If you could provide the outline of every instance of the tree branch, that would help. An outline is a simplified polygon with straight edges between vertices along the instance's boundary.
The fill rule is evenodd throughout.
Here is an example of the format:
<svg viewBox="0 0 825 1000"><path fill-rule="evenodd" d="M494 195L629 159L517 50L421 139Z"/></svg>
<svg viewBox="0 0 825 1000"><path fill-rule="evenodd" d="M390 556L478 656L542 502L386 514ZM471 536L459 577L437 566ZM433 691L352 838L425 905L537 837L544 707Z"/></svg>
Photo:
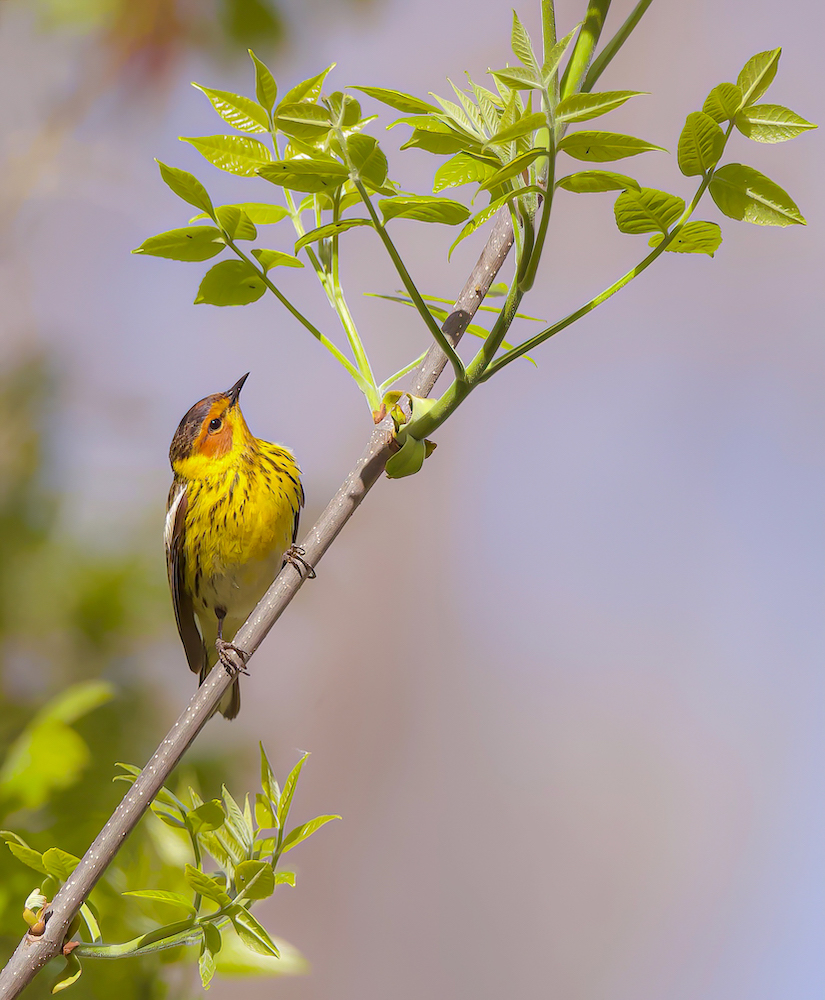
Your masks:
<svg viewBox="0 0 825 1000"><path fill-rule="evenodd" d="M57 895L47 912L45 932L39 936L26 935L0 974L0 1000L11 1000L19 995L49 960L60 954L71 921L153 799L209 718L232 680L226 670L214 669L198 690ZM358 462L303 541L306 562L315 567L379 477L391 453L392 423L388 418L375 428ZM508 211L499 212L494 228L452 311L441 328L452 345L458 343L488 291L515 240ZM253 654L305 581L294 565L287 564L233 640L241 648ZM413 376L410 393L420 396L428 396L448 361L444 353L434 343Z"/></svg>

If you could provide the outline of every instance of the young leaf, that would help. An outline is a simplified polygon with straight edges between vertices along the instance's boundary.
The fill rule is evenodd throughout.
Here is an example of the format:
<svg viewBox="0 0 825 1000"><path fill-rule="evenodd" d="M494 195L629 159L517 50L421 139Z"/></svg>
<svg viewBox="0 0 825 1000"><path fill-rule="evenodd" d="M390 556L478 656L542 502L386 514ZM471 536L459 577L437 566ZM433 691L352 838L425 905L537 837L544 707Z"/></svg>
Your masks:
<svg viewBox="0 0 825 1000"><path fill-rule="evenodd" d="M718 208L729 217L759 225L785 226L806 223L797 206L786 192L774 182L753 168L742 164L727 164L715 171L709 189L712 197Z"/></svg>
<svg viewBox="0 0 825 1000"><path fill-rule="evenodd" d="M388 166L386 156L380 148L376 139L370 136L356 134L347 138L347 151L353 167L358 174L360 179L375 187L381 187L386 179Z"/></svg>
<svg viewBox="0 0 825 1000"><path fill-rule="evenodd" d="M213 107L222 119L238 131L256 133L269 131L269 123L266 110L249 98L226 91L207 88L193 82L192 86L204 93L210 101Z"/></svg>
<svg viewBox="0 0 825 1000"><path fill-rule="evenodd" d="M263 743L259 741L261 765L261 785L264 795L277 807L281 794L280 788L270 763L265 749Z"/></svg>
<svg viewBox="0 0 825 1000"><path fill-rule="evenodd" d="M556 186L575 193L594 193L615 190L640 189L640 185L631 177L618 173L606 171L594 170L579 172L562 177L556 182Z"/></svg>
<svg viewBox="0 0 825 1000"><path fill-rule="evenodd" d="M345 165L332 160L298 159L275 161L259 169L259 175L275 184L294 190L312 193L319 192L334 191L348 180L349 172Z"/></svg>
<svg viewBox="0 0 825 1000"><path fill-rule="evenodd" d="M154 902L162 902L188 911L194 914L197 912L195 908L187 898L180 893L163 890L133 890L120 893L125 896L149 899Z"/></svg>
<svg viewBox="0 0 825 1000"><path fill-rule="evenodd" d="M428 128L426 129L415 127L411 136L399 149L405 150L411 148L419 148L437 155L447 155L470 149L481 150L481 143L469 140L448 127L440 132Z"/></svg>
<svg viewBox="0 0 825 1000"><path fill-rule="evenodd" d="M370 219L352 218L329 224L319 227L307 233L298 240L295 245L295 252L296 254L308 244L324 239L329 238L354 227L367 226L372 226L372 222Z"/></svg>
<svg viewBox="0 0 825 1000"><path fill-rule="evenodd" d="M279 957L279 952L268 933L250 912L239 906L237 910L231 914L231 919L239 938L245 946L255 953Z"/></svg>
<svg viewBox="0 0 825 1000"><path fill-rule="evenodd" d="M494 159L482 159L464 152L460 152L444 163L436 170L433 186L433 193L436 194L440 191L453 186L460 186L467 183L482 183L496 171L499 162Z"/></svg>
<svg viewBox="0 0 825 1000"><path fill-rule="evenodd" d="M258 232L244 211L237 206L222 206L215 209L217 221L229 239L255 240Z"/></svg>
<svg viewBox="0 0 825 1000"><path fill-rule="evenodd" d="M644 92L624 91L613 91L611 92L574 94L560 101L556 109L555 118L557 123L569 123L580 122L600 116L619 107L632 97L639 96L644 96Z"/></svg>
<svg viewBox="0 0 825 1000"><path fill-rule="evenodd" d="M178 197L213 217L213 208L211 200L206 190L200 182L190 173L181 169L168 166L156 159L163 180Z"/></svg>
<svg viewBox="0 0 825 1000"><path fill-rule="evenodd" d="M719 125L708 115L703 112L691 112L687 117L686 122L679 139L677 153L678 164L682 173L687 176L702 175L716 165L724 150L725 136Z"/></svg>
<svg viewBox="0 0 825 1000"><path fill-rule="evenodd" d="M58 993L74 984L82 974L82 968L78 957L74 952L70 952L66 957L66 963L65 967L58 977L51 990L52 994Z"/></svg>
<svg viewBox="0 0 825 1000"><path fill-rule="evenodd" d="M98 942L102 940L102 936L96 914L93 910L92 905L88 902L81 904L80 911L80 915L86 925L91 942Z"/></svg>
<svg viewBox="0 0 825 1000"><path fill-rule="evenodd" d="M722 241L721 230L717 224L708 222L695 221L686 223L666 248L666 252L687 253L704 253L713 257ZM659 245L665 237L663 233L658 232L651 236L649 244L652 248Z"/></svg>
<svg viewBox="0 0 825 1000"><path fill-rule="evenodd" d="M537 159L549 155L546 149L531 149L515 158L490 175L481 186L481 190L492 190L512 178L522 173Z"/></svg>
<svg viewBox="0 0 825 1000"><path fill-rule="evenodd" d="M206 274L200 284L194 304L209 304L219 306L245 305L255 301L263 295L266 287L259 274L247 262L240 260L226 260L212 267Z"/></svg>
<svg viewBox="0 0 825 1000"><path fill-rule="evenodd" d="M296 268L301 268L304 266L302 262L292 255L281 251L266 249L256 249L252 249L252 253L256 258L266 273L275 266L284 266Z"/></svg>
<svg viewBox="0 0 825 1000"><path fill-rule="evenodd" d="M533 52L531 41L527 32L514 9L511 37L511 44L513 52L523 65L535 75L539 73L538 63Z"/></svg>
<svg viewBox="0 0 825 1000"><path fill-rule="evenodd" d="M271 829L276 827L276 819L272 804L266 795L260 793L256 793L255 804L255 820L257 828L256 839L260 841L260 830Z"/></svg>
<svg viewBox="0 0 825 1000"><path fill-rule="evenodd" d="M72 854L55 847L43 852L42 859L43 866L48 874L64 882L72 873L78 864L80 859Z"/></svg>
<svg viewBox="0 0 825 1000"><path fill-rule="evenodd" d="M184 877L189 886L198 894L214 901L220 906L229 906L231 899L223 886L213 877L202 872L187 862L185 866Z"/></svg>
<svg viewBox="0 0 825 1000"><path fill-rule="evenodd" d="M578 131L565 136L558 144L558 149L577 159L586 161L603 162L629 157L646 151L657 150L665 151L664 148L630 136L615 133L598 131Z"/></svg>
<svg viewBox="0 0 825 1000"><path fill-rule="evenodd" d="M201 226L170 230L147 239L138 247L131 251L136 254L144 254L182 261L203 261L220 253L226 245L220 230L211 226Z"/></svg>
<svg viewBox="0 0 825 1000"><path fill-rule="evenodd" d="M404 196L382 199L379 203L385 222L393 218L406 218L425 222L455 225L465 221L470 215L469 208L450 199L419 195L421 196Z"/></svg>
<svg viewBox="0 0 825 1000"><path fill-rule="evenodd" d="M320 73L294 86L285 96L279 108L285 105L303 102L315 102L320 94L325 79L328 74L336 64L332 63Z"/></svg>
<svg viewBox="0 0 825 1000"><path fill-rule="evenodd" d="M489 71L494 78L510 88L518 90L529 89L543 89L543 84L539 74L530 70L519 67L506 67L496 71Z"/></svg>
<svg viewBox="0 0 825 1000"><path fill-rule="evenodd" d="M405 114L424 114L439 110L436 106L413 96L402 92L378 87L370 87L354 86L349 89L355 89Z"/></svg>
<svg viewBox="0 0 825 1000"><path fill-rule="evenodd" d="M183 141L188 143L196 149L211 163L221 170L241 176L255 176L261 166L271 161L272 157L267 147L257 140L242 136L215 135L200 137L178 137Z"/></svg>
<svg viewBox="0 0 825 1000"><path fill-rule="evenodd" d="M247 856L251 856L254 834L251 821L251 816L246 816L224 785L222 791L226 816L226 828L238 841Z"/></svg>
<svg viewBox="0 0 825 1000"><path fill-rule="evenodd" d="M316 818L293 829L285 839L282 844L282 853L285 853L305 840L320 828L331 820L340 819L341 817L337 815L325 815Z"/></svg>
<svg viewBox="0 0 825 1000"><path fill-rule="evenodd" d="M277 98L277 84L272 74L266 65L257 58L253 51L249 48L248 52L253 62L255 68L256 88L256 96L259 103L270 114Z"/></svg>
<svg viewBox="0 0 825 1000"><path fill-rule="evenodd" d="M309 755L306 751L301 757L291 771L286 780L283 791L278 806L278 812L277 816L279 825L282 829L288 816L294 794L303 766Z"/></svg>
<svg viewBox="0 0 825 1000"><path fill-rule="evenodd" d="M556 72L574 37L581 26L580 22L565 36L553 46L547 56L541 69L541 74L545 88L549 90L551 86L553 77Z"/></svg>
<svg viewBox="0 0 825 1000"><path fill-rule="evenodd" d="M781 48L758 53L747 62L738 76L737 83L742 93L742 106L746 107L752 104L768 89L776 74L781 53Z"/></svg>
<svg viewBox="0 0 825 1000"><path fill-rule="evenodd" d="M222 949L222 939L220 931L213 922L207 922L202 923L203 939L199 960L199 967L203 988L207 991L214 975L216 966L215 957Z"/></svg>
<svg viewBox="0 0 825 1000"><path fill-rule="evenodd" d="M547 117L541 113L533 113L521 117L513 124L501 129L483 143L482 149L486 149L490 146L495 144L500 145L514 140L522 136L530 134L538 128L547 127Z"/></svg>
<svg viewBox="0 0 825 1000"><path fill-rule="evenodd" d="M236 867L234 881L237 889L244 892L246 898L256 900L267 898L274 892L275 884L275 876L271 865L265 861L255 860L248 860L243 862Z"/></svg>
<svg viewBox="0 0 825 1000"><path fill-rule="evenodd" d="M764 104L748 106L736 115L735 124L741 133L752 140L765 143L775 143L789 140L808 130L818 128L815 124L809 122L785 107L777 105Z"/></svg>
<svg viewBox="0 0 825 1000"><path fill-rule="evenodd" d="M284 207L277 205L265 203L241 203L234 206L244 211L250 220L255 225L264 225L277 223L289 214L288 210Z"/></svg>
<svg viewBox="0 0 825 1000"><path fill-rule="evenodd" d="M311 102L304 101L291 104L282 103L273 119L273 123L276 128L287 135L310 142L316 142L328 133L332 125L332 118L328 109Z"/></svg>
<svg viewBox="0 0 825 1000"><path fill-rule="evenodd" d="M225 818L220 800L214 799L198 806L187 813L187 823L192 832L196 835L202 832L212 831L218 829L223 825Z"/></svg>
<svg viewBox="0 0 825 1000"><path fill-rule="evenodd" d="M295 886L296 877L294 872L285 871L275 872L275 884L288 884L293 887Z"/></svg>
<svg viewBox="0 0 825 1000"><path fill-rule="evenodd" d="M724 82L713 88L703 104L702 111L718 122L731 121L742 105L742 93L740 88L735 84Z"/></svg>
<svg viewBox="0 0 825 1000"><path fill-rule="evenodd" d="M664 233L684 213L685 205L683 198L662 191L643 187L639 190L630 189L625 191L617 197L614 207L616 221L619 231L630 234L642 234L659 230Z"/></svg>
<svg viewBox="0 0 825 1000"><path fill-rule="evenodd" d="M7 839L6 842L9 849L16 858L30 868L44 875L48 874L47 870L43 862L42 854L24 844L12 842Z"/></svg>

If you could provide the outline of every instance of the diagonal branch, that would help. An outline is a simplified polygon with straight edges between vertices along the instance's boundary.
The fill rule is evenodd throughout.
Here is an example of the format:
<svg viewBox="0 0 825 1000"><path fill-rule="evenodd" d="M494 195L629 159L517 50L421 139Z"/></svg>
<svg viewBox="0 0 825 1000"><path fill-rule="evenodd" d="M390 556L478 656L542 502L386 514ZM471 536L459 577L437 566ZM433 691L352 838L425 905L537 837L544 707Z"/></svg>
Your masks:
<svg viewBox="0 0 825 1000"><path fill-rule="evenodd" d="M161 787L212 714L232 679L225 670L214 668L185 709L53 901L47 916L45 931L39 936L26 935L0 974L0 1000L11 1000L19 995L49 960L60 954L71 921ZM375 428L358 462L303 541L306 561L315 567L379 477L391 453L392 427L387 419ZM493 231L442 330L446 338L455 346L471 321L513 245L514 235L508 211L498 215ZM305 581L295 567L287 564L233 640L242 648L253 654ZM434 343L413 376L410 392L415 395L428 396L447 363L446 355Z"/></svg>

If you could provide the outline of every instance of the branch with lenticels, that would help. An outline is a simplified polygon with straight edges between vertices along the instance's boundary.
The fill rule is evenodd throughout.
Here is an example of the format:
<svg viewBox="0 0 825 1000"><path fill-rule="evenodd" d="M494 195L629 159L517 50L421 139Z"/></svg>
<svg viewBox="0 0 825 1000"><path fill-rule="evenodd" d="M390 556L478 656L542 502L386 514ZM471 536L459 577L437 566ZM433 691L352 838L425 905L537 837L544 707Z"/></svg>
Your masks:
<svg viewBox="0 0 825 1000"><path fill-rule="evenodd" d="M226 670L213 669L173 726L64 885L45 914L45 928L39 936L28 932L0 974L0 1000L12 1000L28 985L49 960L61 954L68 929L75 915L151 802L214 711L233 679ZM302 542L306 563L314 568L380 476L391 453L392 421L387 417L375 427L361 457ZM509 212L500 212L489 240L442 329L452 346L459 341L488 291L515 241ZM294 564L287 564L233 640L236 645L252 655L302 586L305 576ZM414 373L409 391L414 396L428 397L447 362L446 356L435 343Z"/></svg>

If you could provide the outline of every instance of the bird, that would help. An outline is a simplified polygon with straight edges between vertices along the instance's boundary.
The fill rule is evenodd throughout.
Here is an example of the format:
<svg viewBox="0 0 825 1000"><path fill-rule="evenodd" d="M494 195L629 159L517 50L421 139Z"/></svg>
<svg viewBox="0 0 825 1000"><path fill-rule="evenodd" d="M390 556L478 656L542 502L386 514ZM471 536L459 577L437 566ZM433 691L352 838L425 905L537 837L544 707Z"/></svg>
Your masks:
<svg viewBox="0 0 825 1000"><path fill-rule="evenodd" d="M301 557L303 551L296 543L300 512L305 500L300 470L289 448L256 438L249 430L239 404L239 396L249 372L226 391L209 395L195 403L184 415L172 439L169 456L174 476L168 498L164 537L169 582L177 626L189 666L202 683L219 660L231 674L239 671L233 652L245 663L248 654L234 646L231 641L287 560L314 575ZM217 708L226 719L236 718L240 708L240 688L237 676Z"/></svg>

